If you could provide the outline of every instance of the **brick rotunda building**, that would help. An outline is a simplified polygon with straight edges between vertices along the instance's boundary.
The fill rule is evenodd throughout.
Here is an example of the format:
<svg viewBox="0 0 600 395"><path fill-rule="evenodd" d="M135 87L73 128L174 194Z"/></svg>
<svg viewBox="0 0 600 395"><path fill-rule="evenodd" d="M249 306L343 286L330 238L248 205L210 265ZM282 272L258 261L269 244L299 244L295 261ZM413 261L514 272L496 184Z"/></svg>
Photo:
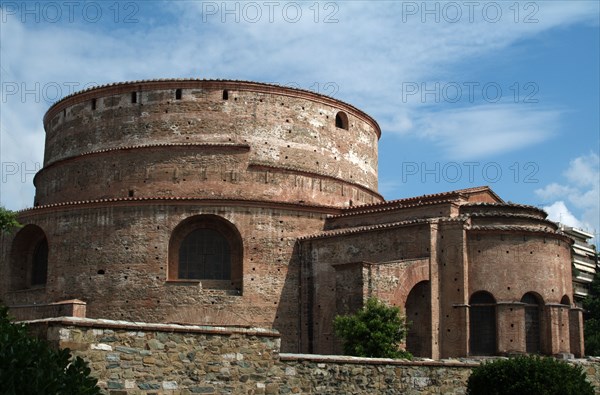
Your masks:
<svg viewBox="0 0 600 395"><path fill-rule="evenodd" d="M1 237L0 297L20 320L65 315L133 321L275 328L282 334L282 352L335 353L341 350L333 336L332 321L335 315L355 311L371 295L403 308L412 324L405 346L417 356L437 358L518 352L583 355L582 314L572 304L570 240L538 208L506 203L486 186L386 202L377 191L377 159L380 128L375 120L352 105L308 91L252 82L209 80L155 80L111 84L76 93L54 104L43 117L46 134L44 165L33 180L36 187L34 207L18 213L23 227Z"/></svg>

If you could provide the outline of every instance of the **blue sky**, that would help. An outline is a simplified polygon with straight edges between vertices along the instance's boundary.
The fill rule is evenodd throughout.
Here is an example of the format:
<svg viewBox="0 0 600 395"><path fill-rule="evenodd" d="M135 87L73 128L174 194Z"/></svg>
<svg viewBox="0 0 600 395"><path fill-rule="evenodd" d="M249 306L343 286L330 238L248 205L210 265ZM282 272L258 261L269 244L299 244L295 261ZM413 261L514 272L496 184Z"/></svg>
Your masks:
<svg viewBox="0 0 600 395"><path fill-rule="evenodd" d="M383 132L379 148L380 191L387 200L489 184L504 200L546 208L551 218L597 233L600 226L600 120L600 37L598 1L452 2L441 1L297 2L130 1L0 2L0 83L0 152L2 168L0 204L13 210L31 206L34 197L33 175L43 160L44 134L41 118L52 102L80 88L111 82L155 78L213 78L255 80L310 89L349 102L373 116L380 124Z"/></svg>

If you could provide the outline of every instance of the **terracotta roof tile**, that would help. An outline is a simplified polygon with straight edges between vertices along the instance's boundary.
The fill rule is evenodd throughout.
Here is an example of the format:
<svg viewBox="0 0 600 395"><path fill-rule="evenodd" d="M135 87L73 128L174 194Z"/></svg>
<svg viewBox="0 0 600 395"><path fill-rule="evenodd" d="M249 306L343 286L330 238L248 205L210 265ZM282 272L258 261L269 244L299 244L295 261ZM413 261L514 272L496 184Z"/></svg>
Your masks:
<svg viewBox="0 0 600 395"><path fill-rule="evenodd" d="M378 210L384 207L392 207L394 209L407 207L406 203L411 203L413 208L426 202L433 202L437 203L441 202L446 203L459 200L462 198L466 198L469 194L486 191L492 194L501 200L488 186L475 187L438 193L405 198L375 203L349 207L345 208L343 215L349 214L355 212L359 212L363 214L373 210Z"/></svg>
<svg viewBox="0 0 600 395"><path fill-rule="evenodd" d="M330 206L314 204L309 204L302 202L298 202L294 203L288 202L266 201L262 200L258 201L254 199L234 198L203 198L183 196L170 196L158 197L154 196L152 197L124 197L116 198L96 199L88 200L63 202L37 206L16 211L19 214L27 214L32 213L38 210L60 207L95 204L113 203L144 202L178 201L201 202L211 202L217 205L223 202L234 202L255 203L259 205L264 206L271 204L273 205L295 207L312 208L323 209L327 211L336 211L340 210Z"/></svg>
<svg viewBox="0 0 600 395"><path fill-rule="evenodd" d="M428 218L426 219L420 219L403 221L391 223L380 224L361 226L356 227L332 230L324 231L316 234L304 236L297 239L302 240L316 239L330 237L359 233L384 229L387 229L411 225L420 224L424 224L428 223L432 220Z"/></svg>
<svg viewBox="0 0 600 395"><path fill-rule="evenodd" d="M357 208L365 208L365 210L355 211L351 212L347 212L349 208L343 208L344 212L340 214L330 216L330 218L338 218L377 213L397 210L402 209L412 208L431 205L442 204L454 203L456 200L448 199L443 200L438 200L425 202L421 202L409 204L399 204L392 206L388 206L383 203L376 203L358 206L354 206ZM384 206L385 207L377 208L380 206Z"/></svg>

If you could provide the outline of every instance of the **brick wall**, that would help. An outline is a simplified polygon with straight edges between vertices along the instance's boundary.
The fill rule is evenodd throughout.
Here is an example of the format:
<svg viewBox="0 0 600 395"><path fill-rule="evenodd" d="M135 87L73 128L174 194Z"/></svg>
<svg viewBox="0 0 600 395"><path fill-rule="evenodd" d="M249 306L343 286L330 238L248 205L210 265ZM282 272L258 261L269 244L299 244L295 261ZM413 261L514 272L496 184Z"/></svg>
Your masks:
<svg viewBox="0 0 600 395"><path fill-rule="evenodd" d="M380 132L376 121L352 106L308 92L259 84L206 81L165 81L160 83L126 84L98 88L60 101L49 110L45 119L46 141L44 167L36 177L36 200L41 205L64 201L104 198L127 197L132 190L135 196L187 196L204 197L203 191L210 191L214 197L232 197L242 195L263 200L294 201L300 200L341 205L377 202L383 200L377 192L377 143ZM341 110L349 120L346 129L336 126L336 116ZM132 103L132 94L136 94L136 102ZM259 166L271 167L267 172Z"/></svg>
<svg viewBox="0 0 600 395"><path fill-rule="evenodd" d="M321 229L327 210L301 210L261 207L236 203L229 206L223 204L175 202L171 204L160 205L152 202L137 202L132 204L88 205L44 211L43 215L21 216L22 223L33 221L45 232L49 247L47 283L43 286L22 289L15 281L17 266L10 258L14 238L19 238L19 232L13 235L2 235L4 255L8 258L0 265L1 297L8 306L47 304L63 300L80 299L87 303L87 317L150 322L273 327L280 331L285 339L283 350L297 352L299 296L298 291L299 264L294 254L296 238L311 229ZM216 215L234 225L243 238L242 286L240 292L229 289L211 288L208 281L169 282L169 241L174 229L185 219L199 214ZM23 255L12 251L15 260Z"/></svg>

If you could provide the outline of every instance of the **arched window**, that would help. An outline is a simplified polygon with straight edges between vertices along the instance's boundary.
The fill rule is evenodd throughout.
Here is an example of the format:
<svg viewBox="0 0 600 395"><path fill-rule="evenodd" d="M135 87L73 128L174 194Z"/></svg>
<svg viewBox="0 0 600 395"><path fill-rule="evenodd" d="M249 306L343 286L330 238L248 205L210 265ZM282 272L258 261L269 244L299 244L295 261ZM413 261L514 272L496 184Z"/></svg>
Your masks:
<svg viewBox="0 0 600 395"><path fill-rule="evenodd" d="M338 128L348 130L349 127L348 122L348 118L345 112L340 111L336 114L335 125Z"/></svg>
<svg viewBox="0 0 600 395"><path fill-rule="evenodd" d="M521 302L525 304L525 329L526 351L528 353L533 353L537 354L541 352L541 344L540 339L541 327L540 323L542 303L539 297L530 291L522 297Z"/></svg>
<svg viewBox="0 0 600 395"><path fill-rule="evenodd" d="M469 323L470 347L470 355L492 355L496 354L496 302L494 298L490 293L483 291L478 291L473 294L470 299Z"/></svg>
<svg viewBox="0 0 600 395"><path fill-rule="evenodd" d="M33 253L31 269L31 285L33 286L46 284L47 278L48 256L48 244L46 238L37 243Z"/></svg>
<svg viewBox="0 0 600 395"><path fill-rule="evenodd" d="M571 305L570 299L568 295L564 295L562 298L560 303L562 304L570 307Z"/></svg>
<svg viewBox="0 0 600 395"><path fill-rule="evenodd" d="M12 244L11 255L11 262L9 270L10 286L12 290L26 289L32 287L44 286L47 282L48 260L48 255L49 251L47 238L43 230L40 227L30 224L25 226L16 234Z"/></svg>
<svg viewBox="0 0 600 395"><path fill-rule="evenodd" d="M230 280L231 276L231 250L228 240L219 232L213 229L207 228L200 228L193 231L186 236L179 248L178 278L183 279L205 279Z"/></svg>
<svg viewBox="0 0 600 395"><path fill-rule="evenodd" d="M214 215L200 215L188 218L180 223L172 233L169 245L169 258L168 279L172 281L198 281L202 283L203 288L232 289L242 291L242 264L243 252L241 236L233 224L221 217Z"/></svg>
<svg viewBox="0 0 600 395"><path fill-rule="evenodd" d="M415 357L422 357L431 358L431 294L429 281L422 281L415 285L410 292L407 298L405 306L406 318L411 324L408 331L406 339L406 349L412 353Z"/></svg>

